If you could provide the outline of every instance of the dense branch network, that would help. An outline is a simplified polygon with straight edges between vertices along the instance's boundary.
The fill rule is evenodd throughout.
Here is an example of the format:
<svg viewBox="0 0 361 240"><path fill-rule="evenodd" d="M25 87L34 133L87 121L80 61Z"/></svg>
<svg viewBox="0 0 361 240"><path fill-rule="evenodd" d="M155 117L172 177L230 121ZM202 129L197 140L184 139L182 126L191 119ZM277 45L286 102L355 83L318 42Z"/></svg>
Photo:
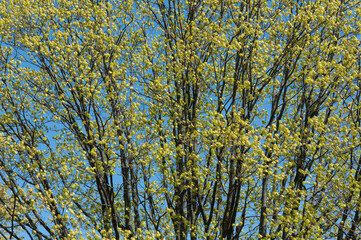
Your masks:
<svg viewBox="0 0 361 240"><path fill-rule="evenodd" d="M255 0L188 0L125 0L94 1L84 0L0 0L0 206L0 238L9 239L261 239L359 239L361 235L360 223L361 197L360 113L361 63L360 51L361 4L358 0L277 1Z"/></svg>

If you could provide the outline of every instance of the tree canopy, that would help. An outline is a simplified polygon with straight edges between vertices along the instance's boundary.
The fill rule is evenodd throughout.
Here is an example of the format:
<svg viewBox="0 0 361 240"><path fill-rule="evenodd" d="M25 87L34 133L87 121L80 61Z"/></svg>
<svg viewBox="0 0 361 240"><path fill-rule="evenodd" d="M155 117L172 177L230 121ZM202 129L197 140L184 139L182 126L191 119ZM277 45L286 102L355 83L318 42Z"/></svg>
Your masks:
<svg viewBox="0 0 361 240"><path fill-rule="evenodd" d="M361 102L361 4L358 0L83 0L0 0L0 239L222 239L361 239Z"/></svg>

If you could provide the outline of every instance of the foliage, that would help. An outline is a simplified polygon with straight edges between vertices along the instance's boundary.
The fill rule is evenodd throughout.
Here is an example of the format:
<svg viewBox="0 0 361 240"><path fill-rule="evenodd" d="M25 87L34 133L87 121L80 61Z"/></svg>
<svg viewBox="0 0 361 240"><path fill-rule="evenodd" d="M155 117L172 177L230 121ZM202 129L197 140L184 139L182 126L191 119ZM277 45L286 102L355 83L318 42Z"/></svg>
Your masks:
<svg viewBox="0 0 361 240"><path fill-rule="evenodd" d="M0 237L8 239L156 239L359 239L361 215L361 121L360 116L361 60L360 55L361 5L358 0L167 0L1 0L0 5L0 155Z"/></svg>

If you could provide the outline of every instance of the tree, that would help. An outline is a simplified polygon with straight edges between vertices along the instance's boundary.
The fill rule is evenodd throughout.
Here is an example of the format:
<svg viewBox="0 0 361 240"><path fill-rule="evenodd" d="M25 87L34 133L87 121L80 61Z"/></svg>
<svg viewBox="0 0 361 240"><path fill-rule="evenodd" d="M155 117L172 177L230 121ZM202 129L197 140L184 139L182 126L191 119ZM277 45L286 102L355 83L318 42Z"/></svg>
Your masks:
<svg viewBox="0 0 361 240"><path fill-rule="evenodd" d="M0 71L1 77L0 108L0 202L2 206L0 224L2 237L10 239L287 239L360 239L361 167L360 127L361 63L360 53L361 3L356 0L282 0L276 1L242 0L168 0L98 0L9 0L0 2Z"/></svg>

